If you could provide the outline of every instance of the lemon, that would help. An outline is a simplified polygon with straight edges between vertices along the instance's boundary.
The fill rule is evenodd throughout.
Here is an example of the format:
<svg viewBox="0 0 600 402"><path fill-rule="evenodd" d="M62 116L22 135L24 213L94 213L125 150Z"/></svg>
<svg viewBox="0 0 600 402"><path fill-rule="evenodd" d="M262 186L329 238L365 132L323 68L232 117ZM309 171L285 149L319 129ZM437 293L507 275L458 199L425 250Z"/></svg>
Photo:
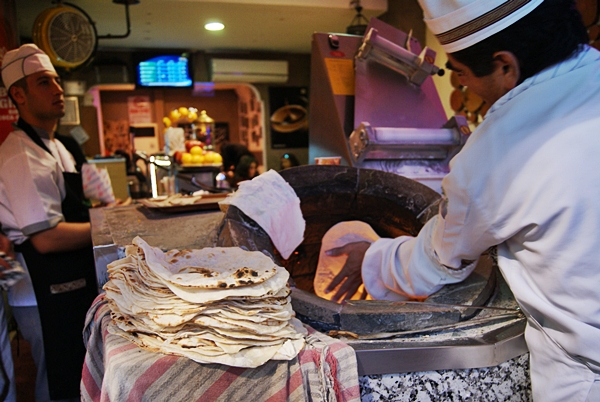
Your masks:
<svg viewBox="0 0 600 402"><path fill-rule="evenodd" d="M189 122L193 122L198 119L198 115L197 112L193 111L190 111L187 117Z"/></svg>
<svg viewBox="0 0 600 402"><path fill-rule="evenodd" d="M212 164L214 159L214 152L212 151L207 151L205 155L205 159L204 162L208 164Z"/></svg>
<svg viewBox="0 0 600 402"><path fill-rule="evenodd" d="M218 164L222 163L222 158L220 154L216 152L212 151L208 151L205 155L205 163L214 164Z"/></svg>
<svg viewBox="0 0 600 402"><path fill-rule="evenodd" d="M193 155L201 155L203 154L203 150L201 146L195 145L190 149L190 153Z"/></svg>
<svg viewBox="0 0 600 402"><path fill-rule="evenodd" d="M178 110L181 117L185 117L188 116L189 112L188 108L184 107L180 107Z"/></svg>
<svg viewBox="0 0 600 402"><path fill-rule="evenodd" d="M204 156L200 154L196 154L192 155L191 163L194 164L202 164L204 161Z"/></svg>
<svg viewBox="0 0 600 402"><path fill-rule="evenodd" d="M182 154L181 159L182 164L188 164L192 163L192 159L193 157L191 153L187 153L187 152Z"/></svg>
<svg viewBox="0 0 600 402"><path fill-rule="evenodd" d="M169 117L172 122L174 122L178 121L181 116L181 114L178 109L174 109L169 113Z"/></svg>

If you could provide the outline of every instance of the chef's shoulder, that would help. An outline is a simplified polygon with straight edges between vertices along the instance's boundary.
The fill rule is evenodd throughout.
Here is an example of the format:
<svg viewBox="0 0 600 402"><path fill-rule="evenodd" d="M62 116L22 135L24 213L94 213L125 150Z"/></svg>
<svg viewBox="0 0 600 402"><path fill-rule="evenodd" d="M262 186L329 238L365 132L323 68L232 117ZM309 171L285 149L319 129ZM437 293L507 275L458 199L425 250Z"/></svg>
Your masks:
<svg viewBox="0 0 600 402"><path fill-rule="evenodd" d="M14 162L16 159L29 156L34 158L44 154L39 151L46 152L38 146L28 137L26 133L21 130L13 130L6 138L2 144L0 144L0 163L5 163L9 161Z"/></svg>

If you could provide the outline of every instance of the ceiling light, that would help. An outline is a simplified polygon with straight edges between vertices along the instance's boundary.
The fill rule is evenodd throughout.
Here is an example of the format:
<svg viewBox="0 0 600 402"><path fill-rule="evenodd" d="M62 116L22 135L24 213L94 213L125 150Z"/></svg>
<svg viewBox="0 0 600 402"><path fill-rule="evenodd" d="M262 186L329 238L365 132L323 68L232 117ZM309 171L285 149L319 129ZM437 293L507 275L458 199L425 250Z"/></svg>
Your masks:
<svg viewBox="0 0 600 402"><path fill-rule="evenodd" d="M369 22L366 18L362 13L363 8L360 3L360 0L351 0L351 6L353 6L357 14L351 22L351 23L346 29L346 33L349 34L363 36L365 33Z"/></svg>
<svg viewBox="0 0 600 402"><path fill-rule="evenodd" d="M212 31L219 31L224 29L224 24L223 24L219 22L212 22L205 24L204 28L207 30Z"/></svg>

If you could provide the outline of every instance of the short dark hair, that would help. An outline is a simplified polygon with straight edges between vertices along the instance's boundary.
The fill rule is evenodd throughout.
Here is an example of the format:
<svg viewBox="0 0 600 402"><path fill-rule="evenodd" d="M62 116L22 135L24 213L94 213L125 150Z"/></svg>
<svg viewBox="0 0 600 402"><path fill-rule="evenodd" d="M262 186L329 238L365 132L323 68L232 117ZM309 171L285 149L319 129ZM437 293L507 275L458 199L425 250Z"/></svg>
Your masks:
<svg viewBox="0 0 600 402"><path fill-rule="evenodd" d="M22 88L26 93L28 90L28 86L27 82L26 77L22 77L22 78L12 84L11 87L16 86ZM13 98L10 92L10 88L7 88L7 93L10 99L18 109L18 105Z"/></svg>
<svg viewBox="0 0 600 402"><path fill-rule="evenodd" d="M451 53L456 60L470 68L475 76L482 77L491 74L493 70L493 55L500 51L508 51L514 54L518 60L520 68L520 76L519 83L545 69L568 58L581 49L583 44L588 43L588 34L573 0L546 0L523 18L501 31L466 49Z"/></svg>

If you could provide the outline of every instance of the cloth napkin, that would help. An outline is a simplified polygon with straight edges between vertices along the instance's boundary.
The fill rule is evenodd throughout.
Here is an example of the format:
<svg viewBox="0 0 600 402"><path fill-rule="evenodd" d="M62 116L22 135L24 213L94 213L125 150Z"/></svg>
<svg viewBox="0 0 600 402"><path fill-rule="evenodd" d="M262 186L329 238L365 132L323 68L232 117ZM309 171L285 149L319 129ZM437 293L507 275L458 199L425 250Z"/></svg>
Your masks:
<svg viewBox="0 0 600 402"><path fill-rule="evenodd" d="M299 198L292 187L275 170L270 170L250 180L240 183L237 191L219 203L221 207L233 204L263 228L283 258L288 259L291 254L303 242L306 223L302 215Z"/></svg>

